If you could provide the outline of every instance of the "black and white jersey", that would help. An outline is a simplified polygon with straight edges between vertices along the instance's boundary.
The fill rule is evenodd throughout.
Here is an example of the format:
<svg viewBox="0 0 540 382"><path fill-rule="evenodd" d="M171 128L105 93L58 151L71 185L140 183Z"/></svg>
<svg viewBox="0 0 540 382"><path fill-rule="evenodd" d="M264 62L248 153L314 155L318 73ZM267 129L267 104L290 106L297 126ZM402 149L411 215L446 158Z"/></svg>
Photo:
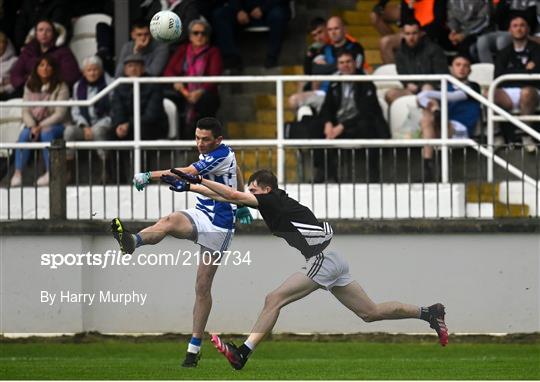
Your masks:
<svg viewBox="0 0 540 382"><path fill-rule="evenodd" d="M259 204L258 208L263 218L273 235L280 237L286 240L289 245L299 250L306 259L317 255L323 251L329 244L333 235L332 227L326 222L319 222L312 211L287 195L285 191L278 189L266 194L261 194L255 195Z"/></svg>

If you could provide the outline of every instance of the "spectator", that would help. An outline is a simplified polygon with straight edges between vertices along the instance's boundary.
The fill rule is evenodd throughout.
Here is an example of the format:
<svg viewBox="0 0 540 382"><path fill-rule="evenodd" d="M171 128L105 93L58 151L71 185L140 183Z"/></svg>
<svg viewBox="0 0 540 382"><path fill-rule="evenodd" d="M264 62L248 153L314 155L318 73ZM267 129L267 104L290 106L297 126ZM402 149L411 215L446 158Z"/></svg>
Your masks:
<svg viewBox="0 0 540 382"><path fill-rule="evenodd" d="M359 43L346 34L346 30L343 21L340 17L334 16L327 21L327 32L330 40L330 44L326 44L323 48L322 54L314 58L312 67L314 74L331 74L337 71L337 67L336 63L338 54L344 50L352 52L358 73L363 74L365 65L366 63L364 49Z"/></svg>
<svg viewBox="0 0 540 382"><path fill-rule="evenodd" d="M270 29L268 44L268 49L264 66L269 68L277 65L279 55L288 21L290 17L289 0L276 0L272 1L260 0L232 0L227 2L222 6L215 9L214 14L214 26L216 30L216 35L217 43L224 57L225 68L236 70L242 70L242 62L239 49L236 45L234 37L235 27L238 25L242 27L267 25Z"/></svg>
<svg viewBox="0 0 540 382"><path fill-rule="evenodd" d="M402 27L412 20L417 20L422 30L434 43L446 48L449 46L447 31L445 28L446 18L446 0L401 0L400 13L400 26ZM400 45L401 39L401 35L398 33L383 36L380 41L380 48L383 64L395 63L395 52Z"/></svg>
<svg viewBox="0 0 540 382"><path fill-rule="evenodd" d="M332 82L325 98L320 114L321 120L324 124L323 136L327 139L375 138L384 139L390 138L389 128L383 116L382 110L379 104L375 87L371 82ZM339 74L348 75L357 74L358 70L354 55L351 51L344 50L338 54L337 63ZM320 149L315 154L315 165L317 172L314 181L319 182L324 181L324 158ZM369 150L370 181L378 181L378 162L375 150ZM338 168L335 164L336 159L335 152L330 151L328 168L333 169Z"/></svg>
<svg viewBox="0 0 540 382"><path fill-rule="evenodd" d="M64 132L64 140L69 141L85 140L90 141L94 140L101 141L109 139L112 131L111 106L111 102L110 97L106 96L93 105L88 107L72 106L71 113L73 123L67 126ZM102 62L100 58L96 56L92 56L84 59L82 65L82 69L83 77L73 86L73 96L74 100L86 100L93 97L113 81L110 76L104 72ZM68 162L68 172L70 172L72 166L70 164L74 158L74 152L68 149L66 158ZM98 150L98 154L101 159L105 160L105 150Z"/></svg>
<svg viewBox="0 0 540 382"><path fill-rule="evenodd" d="M140 103L141 139L148 140L166 138L168 122L166 118L163 103L163 98L162 87L157 84L148 83L140 85ZM119 86L113 95L112 104L112 123L115 137L121 140L132 139L134 136L133 131L134 127L133 122L133 88L132 84L124 84ZM148 76L145 72L145 58L140 54L133 54L124 58L124 75L127 77L139 77Z"/></svg>
<svg viewBox="0 0 540 382"><path fill-rule="evenodd" d="M50 20L51 25L58 22L67 32L71 26L70 19L70 9L68 0L22 0L16 15L14 44L17 51L24 46L27 36L32 27L36 26L39 21L45 19ZM62 62L55 57L60 64ZM33 68L33 63L29 68Z"/></svg>
<svg viewBox="0 0 540 382"><path fill-rule="evenodd" d="M473 136L477 124L479 120L481 111L479 103L452 83L448 83L448 136L454 138L467 138ZM422 117L420 123L423 138L427 139L440 138L440 109L441 91L427 90L420 92L417 96L418 104L423 108ZM452 76L459 80L479 94L482 92L478 83L468 81L468 77L471 72L471 60L466 56L458 55L453 58L450 71ZM433 181L435 178L435 170L433 156L434 151L432 146L425 146L423 150L424 164L424 181Z"/></svg>
<svg viewBox="0 0 540 382"><path fill-rule="evenodd" d="M37 106L33 107L23 108L22 118L25 126L20 134L18 142L40 141L47 142L62 137L64 130L64 124L68 118L68 108L63 106L50 107ZM69 96L69 88L60 78L58 65L52 57L47 55L38 60L32 71L24 89L23 101L54 101L67 100ZM15 153L15 171L11 181L11 187L22 186L22 172L30 156L30 151L17 149ZM48 150L44 149L43 154L46 170L44 174L37 179L37 186L49 185L49 163Z"/></svg>
<svg viewBox="0 0 540 382"><path fill-rule="evenodd" d="M447 60L442 48L435 44L426 36L422 36L419 23L413 19L409 19L402 27L402 32L403 38L400 46L396 54L396 67L398 74L402 75L436 74L444 74L448 73ZM394 88L387 91L385 95L385 100L389 105L401 96L417 94L419 91L433 89L433 84L427 82L407 81L403 81L404 88L400 89Z"/></svg>
<svg viewBox="0 0 540 382"><path fill-rule="evenodd" d="M220 52L217 48L209 45L211 30L210 26L204 19L197 19L192 21L188 27L190 42L180 46L169 61L164 73L165 76L218 76L222 74L223 68ZM215 117L220 103L217 85L212 83L190 83L185 84L179 83L174 84L171 98L177 105L180 110L185 110L185 124L181 133L181 138L192 139L194 134L195 121L204 117Z"/></svg>
<svg viewBox="0 0 540 382"><path fill-rule="evenodd" d="M12 67L17 59L14 48L12 44L7 37L5 33L0 32L0 102L14 97L14 89L11 84L10 77L10 72Z"/></svg>
<svg viewBox="0 0 540 382"><path fill-rule="evenodd" d="M497 3L492 5L491 10L493 24L495 30L491 32L485 33L478 37L477 43L478 57L479 61L485 63L494 63L494 57L497 52L502 50L512 43L512 38L508 31L511 16L517 13L521 13L528 21L530 25L537 25L536 17L537 9L536 0L499 0ZM533 31L534 27L529 29Z"/></svg>
<svg viewBox="0 0 540 382"><path fill-rule="evenodd" d="M540 73L540 45L528 39L529 33L529 28L526 19L516 14L510 21L509 31L512 38L512 44L497 54L495 65L495 77L513 73L522 74L536 74ZM502 87L495 90L495 103L504 109L510 111L517 109L521 115L533 115L539 103L539 98L538 81L533 84L523 81L504 81ZM515 132L514 126L508 123L503 123L502 126L503 133L507 141L513 141L517 138ZM536 146L530 136L526 135L522 135L521 140L528 152L532 152L536 151Z"/></svg>
<svg viewBox="0 0 540 382"><path fill-rule="evenodd" d="M185 27L189 25L192 21L201 17L199 9L202 5L198 3L206 3L210 0L201 1L193 0L149 0L147 1L142 1L141 5L144 19L148 22L153 16L156 13L163 10L168 10L174 12L179 16L183 26ZM182 33L179 40L169 44L169 48L170 52L175 51L178 46L189 41L188 33Z"/></svg>
<svg viewBox="0 0 540 382"><path fill-rule="evenodd" d="M474 47L478 36L489 31L490 23L489 11L490 7L489 0L477 0L473 1L453 0L447 0L447 24L450 30L448 37L454 49L461 55L471 55L477 53L471 51L471 47Z"/></svg>
<svg viewBox="0 0 540 382"><path fill-rule="evenodd" d="M125 43L117 60L117 64L115 72L116 79L124 74L124 62L127 57L135 54L139 54L144 58L145 64L145 71L150 76L160 76L164 70L168 57L168 48L166 44L154 40L151 35L149 28L149 24L145 21L141 19L136 21L132 24L130 36L132 40Z"/></svg>
<svg viewBox="0 0 540 382"><path fill-rule="evenodd" d="M394 34L394 31L391 24L397 24L400 19L400 6L396 4L388 4L391 0L379 0L373 9L370 15L371 22L380 35L383 36Z"/></svg>
<svg viewBox="0 0 540 382"><path fill-rule="evenodd" d="M32 70L43 55L48 55L58 63L59 69L58 73L61 77L62 81L71 87L80 77L80 73L77 61L69 48L65 46L55 46L55 42L57 37L57 32L52 22L48 20L39 20L35 27L35 38L24 46L19 57L11 71L11 84L15 89L16 93L21 94L25 83L29 76Z"/></svg>
<svg viewBox="0 0 540 382"><path fill-rule="evenodd" d="M329 38L326 29L326 20L320 17L315 17L310 23L309 32L311 36L312 42L308 48L304 60L304 74L309 75L313 74L313 62L318 59L322 59L323 47L329 43ZM319 111L325 96L326 92L320 88L320 82L312 82L308 83L303 83L299 84L300 88L298 92L289 96L289 105L293 108L299 108L300 106L307 105Z"/></svg>

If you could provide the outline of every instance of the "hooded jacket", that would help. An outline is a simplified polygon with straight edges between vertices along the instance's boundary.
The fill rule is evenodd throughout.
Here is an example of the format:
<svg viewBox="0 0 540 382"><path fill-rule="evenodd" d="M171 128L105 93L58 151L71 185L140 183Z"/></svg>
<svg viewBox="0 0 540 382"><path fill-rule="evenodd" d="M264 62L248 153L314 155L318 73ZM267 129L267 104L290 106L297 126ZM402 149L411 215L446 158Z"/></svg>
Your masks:
<svg viewBox="0 0 540 382"><path fill-rule="evenodd" d="M0 93L11 93L14 89L10 82L10 72L13 66L17 60L14 47L10 40L6 38L6 42L7 44L5 52L0 56ZM6 79L9 82L4 83Z"/></svg>

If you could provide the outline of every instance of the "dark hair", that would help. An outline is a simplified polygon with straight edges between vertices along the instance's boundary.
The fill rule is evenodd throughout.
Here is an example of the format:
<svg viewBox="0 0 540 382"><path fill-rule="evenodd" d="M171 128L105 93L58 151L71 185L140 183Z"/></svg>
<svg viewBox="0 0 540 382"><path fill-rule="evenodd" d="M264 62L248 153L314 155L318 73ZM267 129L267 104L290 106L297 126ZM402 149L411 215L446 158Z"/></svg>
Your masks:
<svg viewBox="0 0 540 382"><path fill-rule="evenodd" d="M451 60L451 64L453 64L453 63L457 58L461 58L466 60L470 63L472 63L473 62L471 57L467 55L462 53L458 53L457 55L453 56Z"/></svg>
<svg viewBox="0 0 540 382"><path fill-rule="evenodd" d="M145 28L149 28L149 21L143 18L140 18L133 21L131 26L131 30L132 32L135 28L140 29Z"/></svg>
<svg viewBox="0 0 540 382"><path fill-rule="evenodd" d="M53 21L51 19L45 18L40 18L34 25L34 33L37 34L37 26L41 23L47 23L51 26L53 33L53 37L52 41L53 45L55 44L57 39L59 35L59 31L56 28Z"/></svg>
<svg viewBox="0 0 540 382"><path fill-rule="evenodd" d="M26 84L29 90L33 92L40 92L43 84L37 72L38 67L42 61L45 61L52 67L53 71L52 75L49 81L49 87L48 92L52 93L62 81L61 80L59 70L57 63L51 56L45 55L38 60L35 65L32 71Z"/></svg>
<svg viewBox="0 0 540 382"><path fill-rule="evenodd" d="M267 186L274 190L278 189L278 185L276 176L274 175L272 171L266 169L262 169L256 171L250 176L248 181L248 185L256 181L258 186L265 187Z"/></svg>
<svg viewBox="0 0 540 382"><path fill-rule="evenodd" d="M214 137L215 138L222 136L222 130L223 130L221 122L216 118L212 117L205 117L203 118L202 118L197 121L196 128L198 128L204 130L211 130Z"/></svg>
<svg viewBox="0 0 540 382"><path fill-rule="evenodd" d="M419 21L413 16L408 16L410 17L406 17L401 26L402 28L407 25L410 26L416 25L417 26L421 29L421 25Z"/></svg>
<svg viewBox="0 0 540 382"><path fill-rule="evenodd" d="M320 17L315 17L310 21L309 25L309 29L308 32L311 32L318 28L320 26L326 27L326 21L324 18Z"/></svg>
<svg viewBox="0 0 540 382"><path fill-rule="evenodd" d="M509 22L511 23L514 19L519 18L523 19L527 24L527 25L529 28L531 24L530 22L531 20L526 16L528 16L527 12L518 10L516 10L511 12L510 13Z"/></svg>
<svg viewBox="0 0 540 382"><path fill-rule="evenodd" d="M353 61L355 60L355 56L353 52L349 50L345 49L340 49L342 50L339 50L336 56L336 59L338 59L342 56L345 55L349 55L353 60Z"/></svg>

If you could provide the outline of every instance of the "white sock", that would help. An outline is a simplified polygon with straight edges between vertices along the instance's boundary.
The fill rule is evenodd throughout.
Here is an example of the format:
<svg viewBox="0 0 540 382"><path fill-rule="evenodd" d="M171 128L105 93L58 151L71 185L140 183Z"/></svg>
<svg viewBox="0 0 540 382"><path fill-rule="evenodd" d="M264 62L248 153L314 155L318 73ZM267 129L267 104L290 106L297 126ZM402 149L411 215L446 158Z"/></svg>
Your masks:
<svg viewBox="0 0 540 382"><path fill-rule="evenodd" d="M252 351L254 350L256 345L251 342L252 341L247 340L244 342L244 346L245 345Z"/></svg>
<svg viewBox="0 0 540 382"><path fill-rule="evenodd" d="M190 353L194 353L196 354L200 352L201 346L197 346L190 343L189 342L187 351Z"/></svg>

